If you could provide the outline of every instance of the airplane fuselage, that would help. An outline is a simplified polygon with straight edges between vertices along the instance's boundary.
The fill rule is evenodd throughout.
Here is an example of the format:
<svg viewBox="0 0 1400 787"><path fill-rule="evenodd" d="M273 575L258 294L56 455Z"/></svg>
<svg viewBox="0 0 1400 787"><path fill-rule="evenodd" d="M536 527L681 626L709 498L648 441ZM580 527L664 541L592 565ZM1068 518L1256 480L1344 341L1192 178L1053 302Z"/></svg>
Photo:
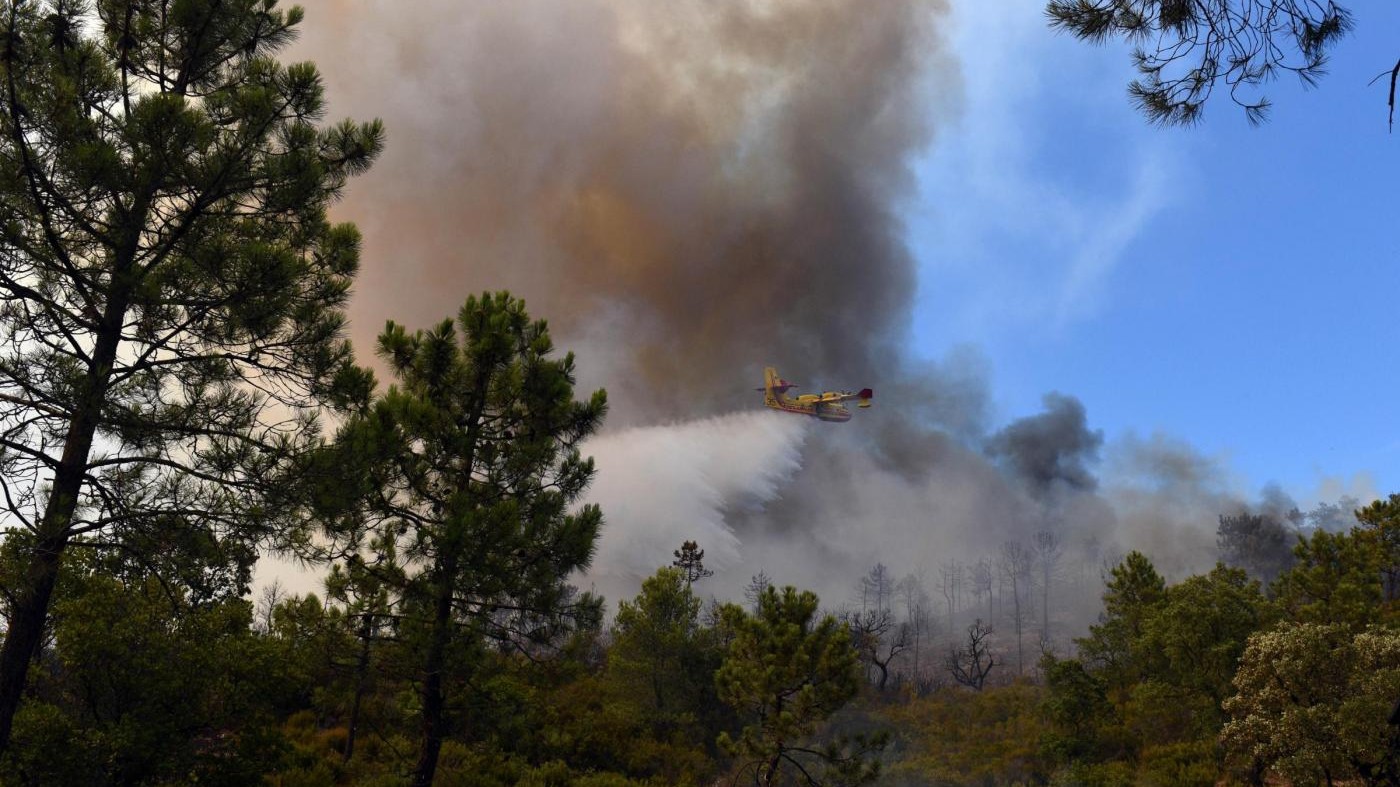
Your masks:
<svg viewBox="0 0 1400 787"><path fill-rule="evenodd" d="M793 399L780 394L776 394L765 398L765 403L768 407L785 412L813 417L824 421L837 422L849 421L852 417L852 413L844 405L837 403L821 403L818 396L804 395Z"/></svg>

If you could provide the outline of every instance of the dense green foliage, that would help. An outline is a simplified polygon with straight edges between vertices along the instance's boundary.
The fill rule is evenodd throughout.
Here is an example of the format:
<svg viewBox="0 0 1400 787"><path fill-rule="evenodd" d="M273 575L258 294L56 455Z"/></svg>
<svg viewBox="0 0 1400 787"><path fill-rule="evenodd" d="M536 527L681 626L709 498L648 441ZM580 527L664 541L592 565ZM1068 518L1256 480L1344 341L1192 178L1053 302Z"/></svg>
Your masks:
<svg viewBox="0 0 1400 787"><path fill-rule="evenodd" d="M1252 638L1234 682L1239 692L1224 705L1232 718L1223 731L1223 740L1237 770L1246 777L1270 770L1296 783L1329 783L1357 779L1368 785L1400 784L1400 726L1384 722L1400 693L1400 631L1376 627L1358 630L1346 624L1289 623Z"/></svg>
<svg viewBox="0 0 1400 787"><path fill-rule="evenodd" d="M788 586L780 591L770 586L759 596L757 612L750 614L737 605L725 605L720 616L731 639L725 660L715 675L720 698L753 722L745 724L737 737L722 732L720 745L739 760L739 773L752 769L754 784L767 785L787 783L799 773L804 781L860 784L878 777L879 762L866 757L883 746L883 738L834 739L822 745L809 743L820 724L856 695L860 681L856 651L849 630L832 616L817 617L817 596Z"/></svg>
<svg viewBox="0 0 1400 787"><path fill-rule="evenodd" d="M878 714L895 730L892 748L899 758L887 769L889 782L902 785L993 785L1043 783L1050 769L1050 759L1039 752L1040 741L1048 732L1044 716L1037 710L1044 690L1025 681L974 691L947 688L902 704L880 708Z"/></svg>
<svg viewBox="0 0 1400 787"><path fill-rule="evenodd" d="M194 605L180 590L171 594L153 577L126 585L99 572L70 571L54 607L53 650L37 672L31 696L16 717L13 745L16 755L4 764L5 784L172 784L194 782L234 786L249 783L277 764L280 754L278 699L291 695L291 678L277 643L251 631L251 605L235 599Z"/></svg>

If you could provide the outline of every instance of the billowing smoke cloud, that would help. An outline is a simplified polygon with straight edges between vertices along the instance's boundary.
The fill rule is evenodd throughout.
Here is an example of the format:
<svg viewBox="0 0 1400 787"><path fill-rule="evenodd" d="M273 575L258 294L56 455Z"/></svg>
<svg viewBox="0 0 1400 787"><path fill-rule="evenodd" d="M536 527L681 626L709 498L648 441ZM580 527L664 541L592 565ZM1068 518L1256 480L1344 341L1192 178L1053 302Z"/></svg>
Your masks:
<svg viewBox="0 0 1400 787"><path fill-rule="evenodd" d="M727 412L750 401L744 394L768 362L813 379L868 379L890 373L914 288L913 266L895 210L912 185L908 159L931 139L927 77L937 66L942 0L654 3L650 0L497 3L430 0L403 3L312 0L301 51L322 66L335 114L384 116L390 139L384 159L350 190L342 212L366 231L366 269L356 290L354 336L363 346L386 317L416 323L454 312L466 292L509 287L552 323L561 345L580 350L587 382L605 383L617 401L613 421L632 424L683 415ZM956 82L944 76L935 87L947 93Z"/></svg>
<svg viewBox="0 0 1400 787"><path fill-rule="evenodd" d="M1109 447L1104 475L1108 489L1106 494L1118 516L1112 542L1106 545L1110 559L1133 548L1152 556L1164 573L1177 577L1212 565L1217 558L1215 525L1220 515L1236 513L1247 508L1220 460L1203 455L1186 443L1159 433L1143 438L1130 433Z"/></svg>
<svg viewBox="0 0 1400 787"><path fill-rule="evenodd" d="M972 560L1041 531L1055 533L1087 562L1139 547L1176 567L1195 569L1213 562L1213 518L1236 502L1210 463L1160 438L1108 447L1110 479L1101 485L1093 473L1103 439L1072 396L1047 395L1044 411L990 433L985 364L967 350L935 363L913 363L899 354L916 281L897 212L913 186L909 162L934 139L934 123L959 86L938 32L948 16L944 0L614 1L307 0L308 22L296 55L315 59L325 76L333 116L384 117L389 137L386 154L371 173L353 183L338 213L365 231L364 265L352 311L352 337L365 348L386 318L418 327L452 314L469 292L504 288L526 297L533 315L549 318L558 346L580 351L581 388L607 387L613 404L607 433L587 444L600 469L589 498L602 504L608 524L590 580L612 599L629 593L685 539L698 540L718 574L711 589L731 597L758 569L841 603L856 577L878 560L901 572L933 571L946 559ZM846 425L815 424L756 410L760 369L771 363L809 390L872 386L877 406Z"/></svg>
<svg viewBox="0 0 1400 787"><path fill-rule="evenodd" d="M1051 392L1044 397L1045 413L1023 418L1007 426L993 437L988 446L991 455L1004 460L1013 472L1040 493L1049 493L1059 488L1077 491L1092 491L1098 484L1088 465L1097 458L1097 452L1103 441L1102 432L1088 429L1085 407L1076 398Z"/></svg>

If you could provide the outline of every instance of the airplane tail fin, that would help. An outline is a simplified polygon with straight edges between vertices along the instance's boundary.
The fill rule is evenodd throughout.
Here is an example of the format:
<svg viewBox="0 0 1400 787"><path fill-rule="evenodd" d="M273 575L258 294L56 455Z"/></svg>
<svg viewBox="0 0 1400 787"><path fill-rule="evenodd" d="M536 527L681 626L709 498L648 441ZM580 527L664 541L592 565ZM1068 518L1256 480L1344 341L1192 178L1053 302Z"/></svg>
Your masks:
<svg viewBox="0 0 1400 787"><path fill-rule="evenodd" d="M758 390L764 391L765 397L765 405L769 407L778 407L778 397L780 394L775 390L775 386L780 380L774 367L766 367L764 371L764 387Z"/></svg>
<svg viewBox="0 0 1400 787"><path fill-rule="evenodd" d="M759 392L767 392L771 390L779 380L777 376L776 371L773 367L766 367L764 371L764 386L754 389Z"/></svg>
<svg viewBox="0 0 1400 787"><path fill-rule="evenodd" d="M765 367L765 383L763 387L754 389L761 392L772 391L778 393L783 393L792 388L797 386L779 377L774 367Z"/></svg>
<svg viewBox="0 0 1400 787"><path fill-rule="evenodd" d="M764 387L757 390L765 393L765 403L771 407L778 407L781 400L785 398L785 392L796 386L780 378L774 367L766 367L764 371Z"/></svg>
<svg viewBox="0 0 1400 787"><path fill-rule="evenodd" d="M859 402L858 406L862 408L867 408L871 406L871 400L873 397L873 390L869 388L863 388L858 394Z"/></svg>

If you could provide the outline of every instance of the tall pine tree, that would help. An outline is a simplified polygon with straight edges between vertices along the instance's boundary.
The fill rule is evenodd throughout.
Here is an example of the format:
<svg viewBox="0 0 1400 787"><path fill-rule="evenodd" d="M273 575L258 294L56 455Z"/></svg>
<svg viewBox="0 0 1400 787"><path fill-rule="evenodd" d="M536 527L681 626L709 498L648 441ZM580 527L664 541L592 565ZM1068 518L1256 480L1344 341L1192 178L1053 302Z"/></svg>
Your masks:
<svg viewBox="0 0 1400 787"><path fill-rule="evenodd" d="M380 556L397 555L395 563L372 568L396 589L400 632L420 661L421 746L413 784L431 785L441 747L454 721L450 712L447 675L470 678L473 656L487 640L525 648L553 638L578 615L595 621L599 607L590 597L577 597L565 581L572 572L589 564L602 518L595 505L569 511L593 475L593 461L581 458L576 444L595 430L607 409L601 389L585 402L573 400L573 357L551 358L552 346L544 321L530 321L522 302L504 293L469 298L456 319L413 334L391 322L379 339L379 352L399 381L343 427L324 468L327 533L337 549L356 555L371 549ZM385 536L394 541L393 550L385 549Z"/></svg>
<svg viewBox="0 0 1400 787"><path fill-rule="evenodd" d="M328 223L325 211L349 177L367 168L382 146L379 123L316 127L324 109L321 80L311 64L281 65L272 56L290 41L303 13L265 0L10 0L0 12L0 506L23 568L6 590L8 628L0 658L0 750L4 750L66 552L76 546L107 550L141 564L179 552L244 582L258 543L283 537L274 517L289 507L266 500L314 434L316 401L339 385L364 384L350 366L341 313L359 257L355 228Z"/></svg>

